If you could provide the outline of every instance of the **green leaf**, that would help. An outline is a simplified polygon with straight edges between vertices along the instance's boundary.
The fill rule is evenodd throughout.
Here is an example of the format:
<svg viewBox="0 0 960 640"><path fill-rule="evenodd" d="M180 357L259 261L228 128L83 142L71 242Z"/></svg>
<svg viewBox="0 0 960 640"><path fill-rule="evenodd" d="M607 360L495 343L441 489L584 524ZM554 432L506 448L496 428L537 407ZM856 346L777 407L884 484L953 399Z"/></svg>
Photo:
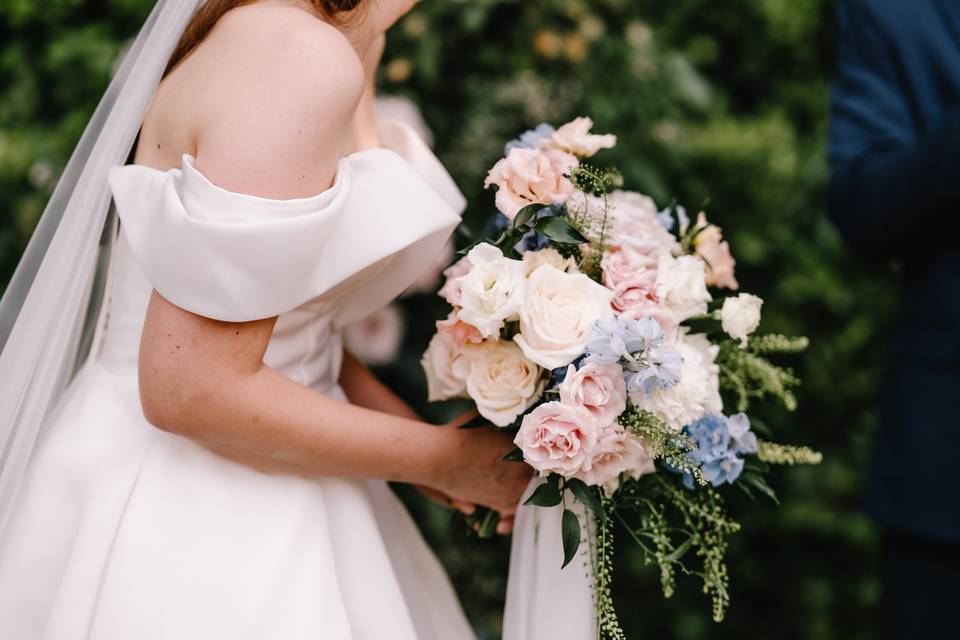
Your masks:
<svg viewBox="0 0 960 640"><path fill-rule="evenodd" d="M766 495L773 501L778 504L780 503L774 491L768 484L763 476L757 473L752 472L742 473L739 479L740 482L744 482Z"/></svg>
<svg viewBox="0 0 960 640"><path fill-rule="evenodd" d="M559 489L555 483L547 482L538 486L533 493L524 503L526 505L532 505L544 507L550 507L558 505L563 501Z"/></svg>
<svg viewBox="0 0 960 640"><path fill-rule="evenodd" d="M556 216L541 219L535 226L536 231L542 234L551 240L558 243L565 244L582 244L589 241L570 223L568 219L562 216Z"/></svg>
<svg viewBox="0 0 960 640"><path fill-rule="evenodd" d="M693 538L688 538L678 546L674 550L664 557L664 561L669 562L676 562L689 550L693 543Z"/></svg>
<svg viewBox="0 0 960 640"><path fill-rule="evenodd" d="M581 533L579 520L574 512L569 509L564 509L562 517L562 538L564 557L562 568L566 567L576 554L581 541Z"/></svg>
<svg viewBox="0 0 960 640"><path fill-rule="evenodd" d="M516 228L527 224L540 210L544 208L544 205L536 203L524 207L517 213L513 221L513 227Z"/></svg>
<svg viewBox="0 0 960 640"><path fill-rule="evenodd" d="M519 448L515 448L503 456L498 461L505 462L523 462L524 458L522 450Z"/></svg>
<svg viewBox="0 0 960 640"><path fill-rule="evenodd" d="M600 522L606 522L607 515L594 491L581 480L576 478L571 478L566 481L566 485L572 492L579 502L583 504L593 512Z"/></svg>

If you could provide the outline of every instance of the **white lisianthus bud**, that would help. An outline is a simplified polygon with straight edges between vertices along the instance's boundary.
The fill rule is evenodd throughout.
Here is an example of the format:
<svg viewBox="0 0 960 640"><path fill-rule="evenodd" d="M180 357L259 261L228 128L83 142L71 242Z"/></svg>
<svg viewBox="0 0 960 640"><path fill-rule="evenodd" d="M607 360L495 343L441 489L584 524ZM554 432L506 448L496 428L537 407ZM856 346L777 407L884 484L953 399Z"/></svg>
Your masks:
<svg viewBox="0 0 960 640"><path fill-rule="evenodd" d="M726 298L720 313L722 328L729 336L740 341L741 348L746 346L748 336L756 330L760 322L763 300L757 296L742 292L739 296Z"/></svg>
<svg viewBox="0 0 960 640"><path fill-rule="evenodd" d="M458 313L460 320L476 327L484 338L497 335L505 321L515 318L523 303L523 296L526 279L526 266L523 262L506 258L500 249L487 243L476 245L469 253L467 257L472 267L468 274L457 279L460 289L459 303L461 307Z"/></svg>

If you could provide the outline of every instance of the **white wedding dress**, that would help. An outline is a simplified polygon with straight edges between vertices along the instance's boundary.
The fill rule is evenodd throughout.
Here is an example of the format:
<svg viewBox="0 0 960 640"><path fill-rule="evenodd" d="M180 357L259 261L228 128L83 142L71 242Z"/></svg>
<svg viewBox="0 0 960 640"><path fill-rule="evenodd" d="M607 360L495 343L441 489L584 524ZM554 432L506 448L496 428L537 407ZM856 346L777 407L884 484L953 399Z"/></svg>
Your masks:
<svg viewBox="0 0 960 640"><path fill-rule="evenodd" d="M108 314L94 351L46 423L0 547L0 637L11 640L231 640L235 639L412 640L460 640L474 637L446 575L407 513L384 482L267 474L222 458L189 439L156 429L145 420L139 402L137 375L138 346L147 303L153 287L177 306L217 319L236 322L279 315L264 361L301 384L345 401L337 382L342 358L341 328L381 307L405 289L435 260L458 222L464 199L437 159L405 124L381 121L383 148L352 153L340 162L333 187L308 199L274 200L224 190L207 180L185 154L181 167L163 171L132 165L114 168L109 176L122 234L110 269Z"/></svg>

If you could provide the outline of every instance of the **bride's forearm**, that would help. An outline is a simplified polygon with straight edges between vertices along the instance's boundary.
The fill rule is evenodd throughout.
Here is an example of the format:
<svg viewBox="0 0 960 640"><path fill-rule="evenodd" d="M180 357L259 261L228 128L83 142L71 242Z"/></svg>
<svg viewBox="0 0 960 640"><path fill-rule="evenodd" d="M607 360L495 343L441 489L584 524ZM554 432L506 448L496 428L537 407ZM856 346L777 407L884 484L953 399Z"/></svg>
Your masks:
<svg viewBox="0 0 960 640"><path fill-rule="evenodd" d="M415 420L421 419L413 409L382 382L350 353L345 351L339 382L352 404L373 410Z"/></svg>
<svg viewBox="0 0 960 640"><path fill-rule="evenodd" d="M370 478L437 486L440 467L455 445L457 430L431 426L422 422L344 403L297 383L270 367L264 366L253 372L231 376L229 380L219 379L215 388L194 387L151 421L166 430L188 437L226 457L264 471L316 477L328 476Z"/></svg>

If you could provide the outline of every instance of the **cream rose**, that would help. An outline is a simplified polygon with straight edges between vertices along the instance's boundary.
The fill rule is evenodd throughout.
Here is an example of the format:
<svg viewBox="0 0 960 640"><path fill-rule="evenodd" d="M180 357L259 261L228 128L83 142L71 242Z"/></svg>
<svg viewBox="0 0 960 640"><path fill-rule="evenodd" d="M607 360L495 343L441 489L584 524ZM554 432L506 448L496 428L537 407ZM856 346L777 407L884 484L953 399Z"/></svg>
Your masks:
<svg viewBox="0 0 960 640"><path fill-rule="evenodd" d="M484 183L487 189L492 185L497 185L496 204L499 211L512 220L523 207L532 204L562 204L573 194L575 189L567 176L579 163L576 157L565 152L555 149L532 149L519 147L513 149L491 169Z"/></svg>
<svg viewBox="0 0 960 640"><path fill-rule="evenodd" d="M517 314L523 303L525 283L526 267L521 261L505 258L501 250L489 244L484 243L472 248L467 257L471 266L467 275L455 279L460 288L458 317L463 321L476 327L484 337L496 336L506 320L511 319Z"/></svg>
<svg viewBox="0 0 960 640"><path fill-rule="evenodd" d="M526 274L530 274L543 264L548 264L562 271L571 272L578 272L576 261L572 258L565 258L554 248L547 247L543 249L527 251L523 253L522 259L526 267Z"/></svg>
<svg viewBox="0 0 960 640"><path fill-rule="evenodd" d="M720 312L722 328L731 337L740 341L740 346L745 348L749 335L756 330L759 325L763 300L757 296L742 292L739 296L726 298Z"/></svg>
<svg viewBox="0 0 960 640"><path fill-rule="evenodd" d="M613 148L617 142L617 137L612 134L599 135L590 133L594 123L590 117L579 117L560 127L546 143L546 144L583 158L587 158L596 154L599 150Z"/></svg>
<svg viewBox="0 0 960 640"><path fill-rule="evenodd" d="M712 298L706 286L706 267L702 259L695 256L685 255L680 257L662 256L658 267L657 298L661 304L673 313L678 323L693 316L705 314L707 310L707 304Z"/></svg>
<svg viewBox="0 0 960 640"><path fill-rule="evenodd" d="M623 376L623 368L618 364L604 364L588 358L579 369L569 364L564 380L559 386L560 401L566 404L585 408L602 424L613 423L626 407L626 387Z"/></svg>
<svg viewBox="0 0 960 640"><path fill-rule="evenodd" d="M590 336L592 323L597 319L612 316L610 305L612 294L609 290L582 273L570 274L558 270L547 263L537 268L528 279L524 303L520 311L520 333L513 338L529 359L548 369L553 369L567 365L583 352L584 346Z"/></svg>
<svg viewBox="0 0 960 640"><path fill-rule="evenodd" d="M428 398L430 402L445 400L456 397L466 397L466 386L464 378L456 371L454 365L461 356L461 350L463 345L458 343L454 335L449 332L438 332L431 340L421 359L421 364L426 374L428 386Z"/></svg>
<svg viewBox="0 0 960 640"><path fill-rule="evenodd" d="M581 477L589 468L598 442L599 426L594 417L584 409L555 401L542 404L524 417L514 442L523 452L525 461L543 475L555 472L565 477Z"/></svg>
<svg viewBox="0 0 960 640"><path fill-rule="evenodd" d="M466 345L462 350L462 356L453 363L453 373L464 380L467 393L475 402L480 414L498 427L507 427L538 398L543 388L543 383L540 368L526 358L518 347L510 342L489 340L477 345Z"/></svg>

